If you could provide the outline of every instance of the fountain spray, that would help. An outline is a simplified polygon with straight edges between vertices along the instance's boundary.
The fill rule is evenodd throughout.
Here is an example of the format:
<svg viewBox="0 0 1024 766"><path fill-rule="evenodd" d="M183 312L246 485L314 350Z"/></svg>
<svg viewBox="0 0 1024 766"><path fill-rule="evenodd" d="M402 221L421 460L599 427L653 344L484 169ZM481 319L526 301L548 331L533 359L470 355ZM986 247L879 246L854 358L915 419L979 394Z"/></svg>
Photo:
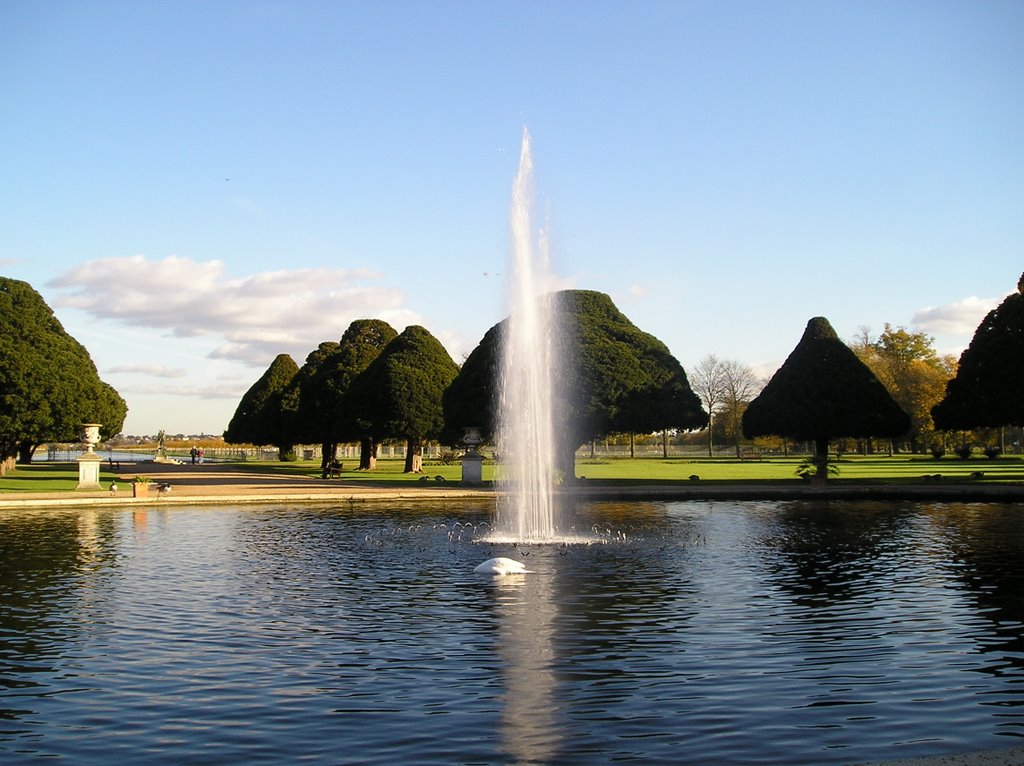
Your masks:
<svg viewBox="0 0 1024 766"><path fill-rule="evenodd" d="M513 187L510 217L511 231L511 265L508 286L509 319L502 349L498 446L503 459L502 492L499 501L499 522L503 532L523 541L550 541L556 536L553 490L556 480L553 423L553 390L555 351L554 307L548 288L550 284L548 246L542 230L536 229L533 220L533 165L529 133L524 127L519 167Z"/></svg>

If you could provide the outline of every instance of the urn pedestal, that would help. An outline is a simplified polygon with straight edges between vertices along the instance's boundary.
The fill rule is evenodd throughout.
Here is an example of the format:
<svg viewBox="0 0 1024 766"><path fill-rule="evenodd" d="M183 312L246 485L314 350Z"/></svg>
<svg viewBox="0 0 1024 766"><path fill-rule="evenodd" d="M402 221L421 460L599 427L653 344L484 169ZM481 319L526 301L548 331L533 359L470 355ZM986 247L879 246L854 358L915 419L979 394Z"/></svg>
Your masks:
<svg viewBox="0 0 1024 766"><path fill-rule="evenodd" d="M100 467L102 460L94 451L94 447L98 443L100 424L81 424L81 441L86 447L86 452L78 459L79 481L76 490L100 490L101 486L99 481Z"/></svg>
<svg viewBox="0 0 1024 766"><path fill-rule="evenodd" d="M482 466L484 459L478 452L478 446L484 442L477 427L469 427L464 429L465 433L463 440L467 450L461 459L462 476L461 480L463 484L482 484Z"/></svg>

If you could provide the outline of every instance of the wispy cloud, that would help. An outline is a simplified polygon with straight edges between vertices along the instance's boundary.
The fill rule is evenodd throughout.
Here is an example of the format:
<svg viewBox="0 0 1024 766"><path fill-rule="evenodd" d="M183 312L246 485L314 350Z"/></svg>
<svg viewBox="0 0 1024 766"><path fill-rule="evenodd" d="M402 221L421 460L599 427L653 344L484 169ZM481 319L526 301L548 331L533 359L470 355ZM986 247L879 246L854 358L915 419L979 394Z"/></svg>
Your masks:
<svg viewBox="0 0 1024 766"><path fill-rule="evenodd" d="M404 307L404 292L373 283L381 277L369 269L338 269L324 268L268 271L241 277L229 277L221 260L199 262L176 255L157 260L136 256L91 260L51 281L50 286L67 292L54 300L55 305L79 309L97 318L116 321L127 325L161 329L177 337L220 336L224 341L209 355L213 358L232 360L255 366L264 366L278 353L290 353L300 365L307 353L323 340L337 340L354 318L380 318L401 330L407 325L421 323L420 316Z"/></svg>
<svg viewBox="0 0 1024 766"><path fill-rule="evenodd" d="M916 312L911 319L912 325L922 331L942 335L971 336L987 313L996 307L1002 299L980 298L972 296L944 306L934 307L927 307Z"/></svg>
<svg viewBox="0 0 1024 766"><path fill-rule="evenodd" d="M240 384L236 383L210 386L201 386L195 385L185 386L155 385L119 386L118 391L123 395L154 395L162 397L174 396L198 399L233 400L237 401L246 391L251 384Z"/></svg>
<svg viewBox="0 0 1024 766"><path fill-rule="evenodd" d="M147 365L130 364L111 367L105 370L106 373L115 374L137 374L161 378L177 378L186 376L188 374L186 370L181 368L172 368L156 365Z"/></svg>

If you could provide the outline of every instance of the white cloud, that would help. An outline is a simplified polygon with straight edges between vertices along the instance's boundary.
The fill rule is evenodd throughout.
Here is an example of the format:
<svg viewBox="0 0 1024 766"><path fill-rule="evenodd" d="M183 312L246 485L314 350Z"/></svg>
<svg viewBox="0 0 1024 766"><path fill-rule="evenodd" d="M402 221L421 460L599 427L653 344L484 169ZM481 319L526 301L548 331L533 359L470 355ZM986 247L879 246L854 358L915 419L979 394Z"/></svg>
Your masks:
<svg viewBox="0 0 1024 766"><path fill-rule="evenodd" d="M322 340L338 340L351 322L359 318L378 318L389 322L400 332L406 325L422 323L418 315L404 307L405 295L401 290L373 284L380 276L369 269L343 269L321 268L271 271L234 279L225 273L223 261L199 262L175 255L158 260L138 256L98 259L83 264L48 283L52 287L69 292L54 299L54 305L78 309L97 318L116 321L127 325L161 329L176 337L219 336L225 340L209 355L213 358L236 360L255 367L265 366L279 353L290 353L299 365Z"/></svg>
<svg viewBox="0 0 1024 766"><path fill-rule="evenodd" d="M911 319L912 325L922 331L939 335L971 336L986 315L1000 303L1001 299L980 298L972 296L944 306L927 307L916 312Z"/></svg>
<svg viewBox="0 0 1024 766"><path fill-rule="evenodd" d="M154 395L162 397L173 396L186 397L196 399L224 399L238 401L251 385L234 383L208 386L198 385L180 386L158 385L122 386L117 389L123 395Z"/></svg>
<svg viewBox="0 0 1024 766"><path fill-rule="evenodd" d="M188 374L186 370L181 368L170 368L159 365L124 364L107 368L104 372L112 374L138 374L161 378L174 378L183 377Z"/></svg>

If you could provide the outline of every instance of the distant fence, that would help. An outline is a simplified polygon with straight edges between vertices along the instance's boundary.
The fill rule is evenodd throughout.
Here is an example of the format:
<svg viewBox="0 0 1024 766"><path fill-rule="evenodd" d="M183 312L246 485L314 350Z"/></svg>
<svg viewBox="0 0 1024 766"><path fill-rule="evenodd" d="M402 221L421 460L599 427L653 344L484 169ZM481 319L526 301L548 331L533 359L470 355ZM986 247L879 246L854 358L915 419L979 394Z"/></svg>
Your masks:
<svg viewBox="0 0 1024 766"><path fill-rule="evenodd" d="M629 445L595 443L579 448L576 453L577 460L597 459L666 458L700 459L704 458L737 459L735 445L715 446L710 455L706 445L667 445L667 450L659 443L636 445L631 449ZM203 462L242 461L272 461L278 458L278 449L271 447L225 447L204 448ZM95 450L103 460L123 462L140 462L154 459L156 451L153 447L142 449ZM84 454L81 449L70 449L65 445L53 445L44 451L39 448L34 457L34 462L73 462ZM378 457L382 459L404 459L406 455L406 444L383 444L378 447ZM321 460L322 452L320 445L300 445L296 447L296 455L303 460ZM357 459L361 456L359 444L344 444L338 446L337 454L339 459ZM452 448L436 444L423 446L423 458L429 460L436 459ZM191 462L189 447L166 448L166 456L185 462ZM748 445L743 445L739 457L743 459L760 456L781 455L780 452L759 451ZM809 455L808 449L790 449L789 456Z"/></svg>
<svg viewBox="0 0 1024 766"><path fill-rule="evenodd" d="M751 445L741 445L738 455L735 445L713 446L710 452L707 446L690 444L680 445L654 443L638 444L631 448L628 444L618 445L596 443L592 445L585 445L577 450L576 455L578 460L605 458L613 459L640 458L676 458L693 459L708 458L731 459L773 455L782 456L781 452L756 449ZM795 456L810 454L807 450L802 448L790 449L788 455Z"/></svg>

